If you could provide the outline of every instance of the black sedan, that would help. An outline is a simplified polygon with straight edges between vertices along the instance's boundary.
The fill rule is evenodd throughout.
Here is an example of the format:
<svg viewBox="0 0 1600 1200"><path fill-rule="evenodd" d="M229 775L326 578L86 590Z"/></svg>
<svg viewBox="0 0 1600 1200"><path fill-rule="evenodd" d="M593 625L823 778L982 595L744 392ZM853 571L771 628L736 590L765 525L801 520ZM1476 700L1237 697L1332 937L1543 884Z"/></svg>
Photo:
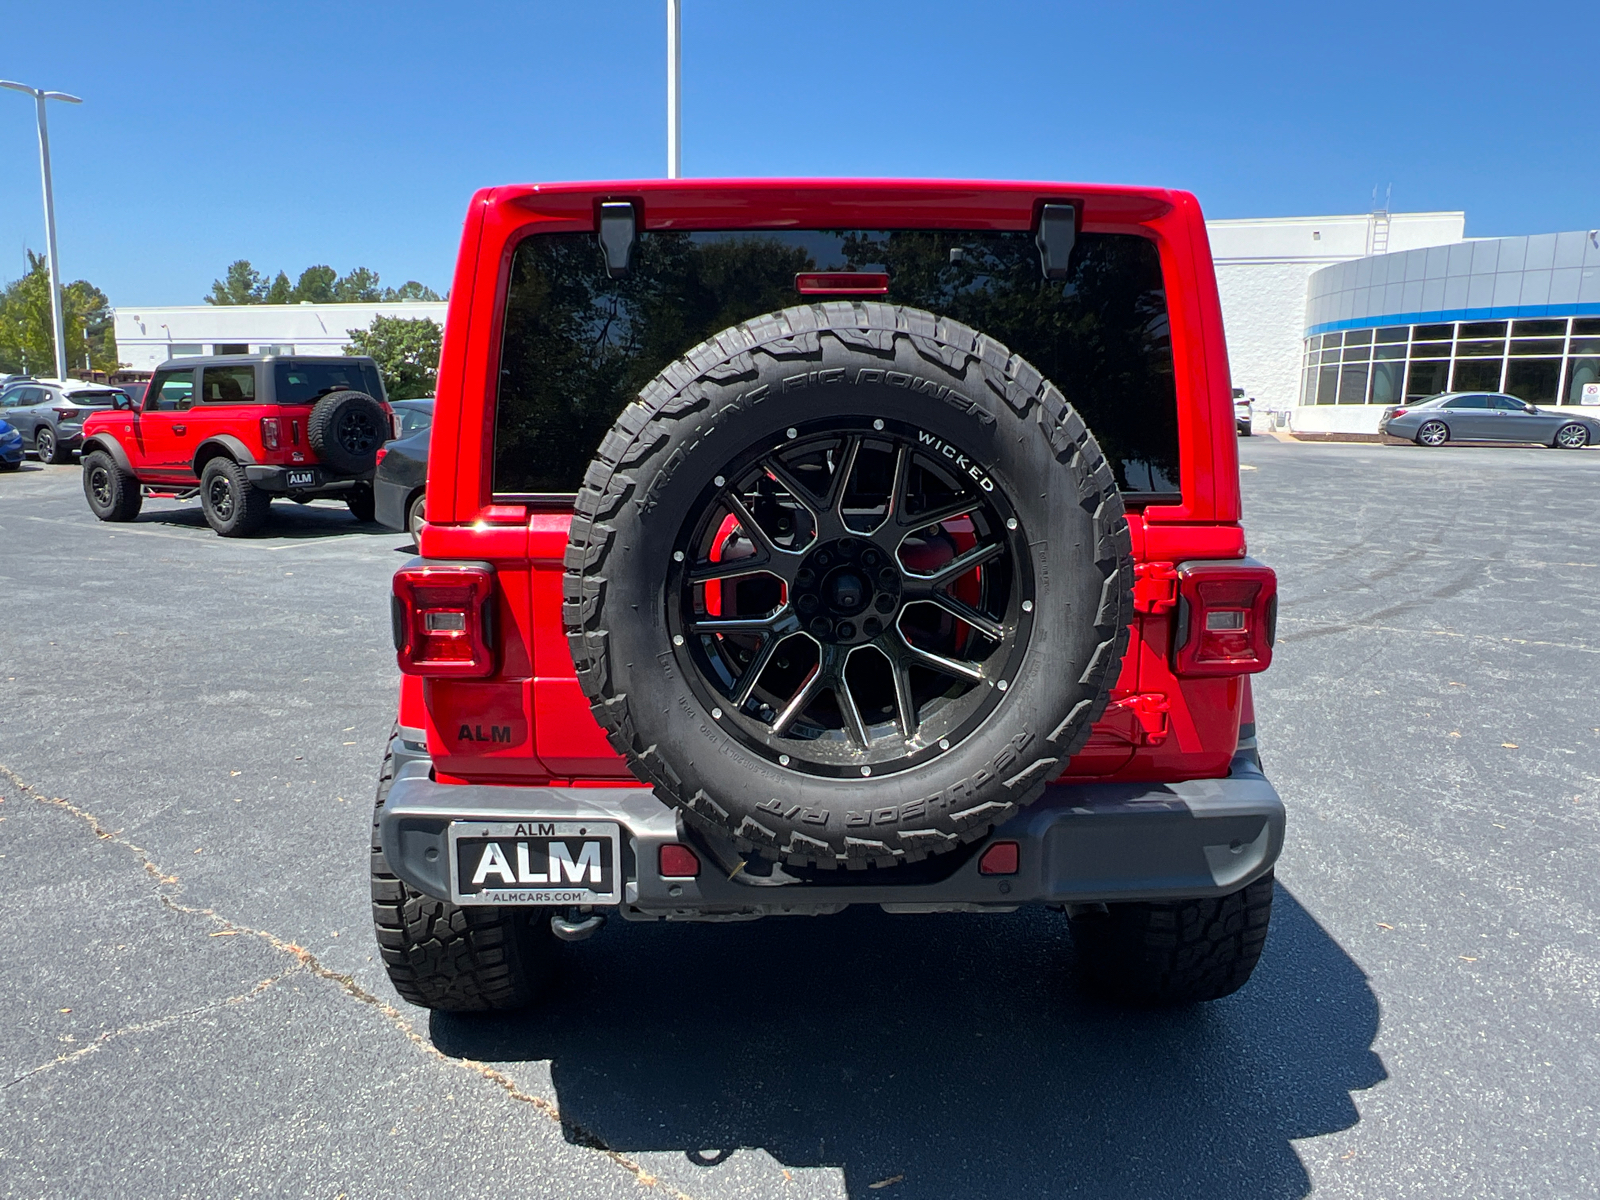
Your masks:
<svg viewBox="0 0 1600 1200"><path fill-rule="evenodd" d="M415 400L391 401L395 419L395 438L380 449L377 468L373 483L376 520L384 526L417 536L423 522L423 515L428 453L434 398L429 397Z"/></svg>

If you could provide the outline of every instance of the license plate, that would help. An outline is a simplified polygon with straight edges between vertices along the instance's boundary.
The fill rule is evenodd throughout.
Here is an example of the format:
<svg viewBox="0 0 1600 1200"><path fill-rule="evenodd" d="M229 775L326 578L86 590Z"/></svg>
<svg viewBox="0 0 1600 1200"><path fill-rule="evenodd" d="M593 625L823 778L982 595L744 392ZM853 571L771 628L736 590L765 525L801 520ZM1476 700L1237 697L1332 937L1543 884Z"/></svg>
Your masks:
<svg viewBox="0 0 1600 1200"><path fill-rule="evenodd" d="M289 487L307 487L314 486L316 481L316 473L312 470L290 470L287 475L287 483Z"/></svg>
<svg viewBox="0 0 1600 1200"><path fill-rule="evenodd" d="M498 822L452 822L448 830L452 901L459 905L616 905L621 903L619 826L612 822L530 820Z"/></svg>

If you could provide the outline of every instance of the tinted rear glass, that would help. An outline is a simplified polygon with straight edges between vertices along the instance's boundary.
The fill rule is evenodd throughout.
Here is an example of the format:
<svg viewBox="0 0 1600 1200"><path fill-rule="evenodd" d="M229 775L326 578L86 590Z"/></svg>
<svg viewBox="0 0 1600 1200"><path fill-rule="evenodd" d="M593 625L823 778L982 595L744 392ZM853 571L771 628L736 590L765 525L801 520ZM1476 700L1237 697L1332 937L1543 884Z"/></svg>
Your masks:
<svg viewBox="0 0 1600 1200"><path fill-rule="evenodd" d="M1156 245L1134 235L1080 234L1067 280L1045 280L1032 233L1023 231L811 231L641 232L630 273L613 281L592 233L544 234L526 238L515 251L506 311L496 426L494 489L500 495L573 494L599 442L620 411L658 371L695 345L736 322L806 301L795 289L796 272L824 270L885 271L891 279L887 300L950 316L1007 344L1057 384L1094 430L1125 492L1170 497L1178 492L1176 401L1166 301Z"/></svg>
<svg viewBox="0 0 1600 1200"><path fill-rule="evenodd" d="M115 391L93 390L83 390L66 393L67 399L78 405L101 406L107 406L112 404L114 397L122 393Z"/></svg>
<svg viewBox="0 0 1600 1200"><path fill-rule="evenodd" d="M274 364L276 401L280 404L308 404L330 391L347 389L364 392L380 400L385 398L375 365L368 363L353 361L317 362L279 361Z"/></svg>

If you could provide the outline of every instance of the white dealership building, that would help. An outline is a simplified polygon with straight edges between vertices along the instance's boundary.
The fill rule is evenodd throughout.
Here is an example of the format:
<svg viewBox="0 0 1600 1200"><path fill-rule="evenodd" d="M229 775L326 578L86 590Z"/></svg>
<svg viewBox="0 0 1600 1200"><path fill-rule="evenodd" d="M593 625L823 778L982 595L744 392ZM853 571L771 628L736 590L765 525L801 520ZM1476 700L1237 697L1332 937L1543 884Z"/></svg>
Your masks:
<svg viewBox="0 0 1600 1200"><path fill-rule="evenodd" d="M214 354L259 353L339 355L350 341L350 331L368 329L375 317L429 318L443 327L447 303L406 301L402 302L340 304L140 306L114 308L114 330L120 360L129 371L150 372L168 359Z"/></svg>
<svg viewBox="0 0 1600 1200"><path fill-rule="evenodd" d="M1378 213L1208 222L1234 381L1252 400L1258 424L1308 433L1374 434L1384 406L1446 390L1506 391L1539 405L1600 400L1600 230L1489 239L1466 239L1464 212ZM376 316L427 317L443 325L447 306L440 302L116 308L115 332L121 360L133 371L148 372L169 358L225 353L341 354L352 330L367 329Z"/></svg>

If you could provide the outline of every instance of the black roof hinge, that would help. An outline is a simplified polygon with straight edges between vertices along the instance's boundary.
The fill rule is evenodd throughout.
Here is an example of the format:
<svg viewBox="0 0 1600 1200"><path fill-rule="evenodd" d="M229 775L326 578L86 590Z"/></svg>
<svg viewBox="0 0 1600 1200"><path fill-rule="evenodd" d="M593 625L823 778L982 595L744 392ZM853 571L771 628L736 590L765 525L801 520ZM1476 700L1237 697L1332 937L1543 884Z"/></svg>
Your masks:
<svg viewBox="0 0 1600 1200"><path fill-rule="evenodd" d="M1076 223L1076 209L1072 204L1047 203L1042 206L1035 239L1040 255L1042 271L1047 279L1057 280L1067 278L1069 273L1069 259L1075 243Z"/></svg>
<svg viewBox="0 0 1600 1200"><path fill-rule="evenodd" d="M630 269L636 238L636 218L633 203L625 201L606 201L599 205L597 237L605 257L609 275L613 278L623 277Z"/></svg>

